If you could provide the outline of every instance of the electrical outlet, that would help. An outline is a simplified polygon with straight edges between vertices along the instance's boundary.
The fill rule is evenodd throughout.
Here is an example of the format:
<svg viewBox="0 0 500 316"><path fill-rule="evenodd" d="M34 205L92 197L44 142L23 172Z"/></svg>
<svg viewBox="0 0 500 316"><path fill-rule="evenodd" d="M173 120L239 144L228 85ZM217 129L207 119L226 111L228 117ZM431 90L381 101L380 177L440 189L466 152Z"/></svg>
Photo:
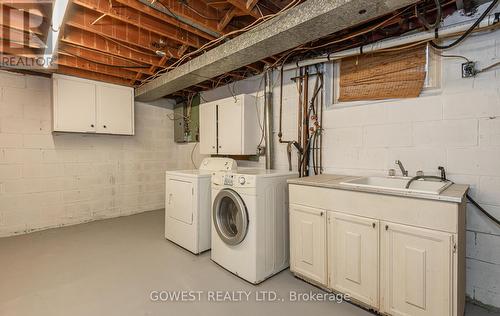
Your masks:
<svg viewBox="0 0 500 316"><path fill-rule="evenodd" d="M462 66L462 78L465 78L474 77L477 73L476 67L476 63L472 61L468 61L470 62L463 63Z"/></svg>

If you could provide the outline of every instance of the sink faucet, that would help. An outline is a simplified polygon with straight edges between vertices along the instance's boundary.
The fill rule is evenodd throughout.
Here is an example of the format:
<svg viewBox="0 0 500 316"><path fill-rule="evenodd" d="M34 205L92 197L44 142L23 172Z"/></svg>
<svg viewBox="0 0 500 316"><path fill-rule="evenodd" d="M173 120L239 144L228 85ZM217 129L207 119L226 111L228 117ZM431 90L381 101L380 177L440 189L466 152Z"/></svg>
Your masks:
<svg viewBox="0 0 500 316"><path fill-rule="evenodd" d="M401 171L403 176L407 177L408 176L408 172L404 167L401 161L400 160L396 160L395 162L399 167Z"/></svg>

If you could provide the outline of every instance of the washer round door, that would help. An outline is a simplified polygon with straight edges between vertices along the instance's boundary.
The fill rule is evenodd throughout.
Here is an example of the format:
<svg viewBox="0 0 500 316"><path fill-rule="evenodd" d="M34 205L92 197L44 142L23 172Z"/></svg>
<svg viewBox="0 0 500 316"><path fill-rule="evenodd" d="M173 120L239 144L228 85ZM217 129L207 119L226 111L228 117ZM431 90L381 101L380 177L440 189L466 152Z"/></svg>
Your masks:
<svg viewBox="0 0 500 316"><path fill-rule="evenodd" d="M213 224L220 238L228 245L237 245L243 241L248 231L248 215L246 207L242 199L235 191L228 189L222 189L217 195L214 200L213 209Z"/></svg>

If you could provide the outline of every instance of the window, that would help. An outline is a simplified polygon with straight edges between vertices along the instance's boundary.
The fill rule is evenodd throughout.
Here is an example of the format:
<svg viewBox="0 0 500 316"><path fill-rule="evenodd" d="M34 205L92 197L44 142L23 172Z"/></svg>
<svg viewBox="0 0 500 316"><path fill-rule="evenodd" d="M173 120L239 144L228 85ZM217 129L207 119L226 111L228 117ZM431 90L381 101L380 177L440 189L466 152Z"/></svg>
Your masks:
<svg viewBox="0 0 500 316"><path fill-rule="evenodd" d="M377 53L365 56L363 60L353 57L344 60L345 63L351 63L346 67L342 67L342 61L340 60L325 64L325 100L327 100L327 105L353 105L364 104L368 102L379 102L382 100L394 99L406 97L414 97L427 92L440 88L441 75L439 55L434 52L430 47L424 46L418 54L401 51L395 51L391 54L382 55ZM413 90L406 90L406 94L398 94L391 91L383 91L390 88L390 84L384 83L385 80L390 81L405 75L404 72L405 65L412 62L416 65L423 65L423 76L415 74L415 77L410 73L406 73L406 79L413 78L421 83L415 83L414 87L406 87ZM366 67L360 72L354 76L347 76L343 78L341 72L352 70L357 60L364 62ZM385 57L394 58L395 65L391 65L391 62L385 62L381 66L381 62ZM380 67L371 67L374 65L380 65ZM410 58L415 58L411 61L410 62Z"/></svg>

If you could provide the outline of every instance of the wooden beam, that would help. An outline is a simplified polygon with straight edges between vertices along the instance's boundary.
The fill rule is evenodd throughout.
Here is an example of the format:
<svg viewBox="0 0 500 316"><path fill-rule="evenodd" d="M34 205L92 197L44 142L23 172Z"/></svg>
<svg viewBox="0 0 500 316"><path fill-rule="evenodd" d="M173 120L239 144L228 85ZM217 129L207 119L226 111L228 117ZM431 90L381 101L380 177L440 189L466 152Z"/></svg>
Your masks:
<svg viewBox="0 0 500 316"><path fill-rule="evenodd" d="M218 29L218 21L222 17L218 10L214 9L202 0L187 0L187 6L182 1L174 0L157 0L160 4L167 8L176 15L183 17L205 26L211 30L218 33L227 33ZM228 32L235 29L228 29Z"/></svg>
<svg viewBox="0 0 500 316"><path fill-rule="evenodd" d="M41 37L45 36L47 27L47 21L45 21L43 17L32 14L24 11L20 11L15 8L8 7L0 3L1 11L0 21L0 25L7 26L15 30L30 32L40 36Z"/></svg>
<svg viewBox="0 0 500 316"><path fill-rule="evenodd" d="M185 30L191 33L202 37L208 40L212 40L216 38L215 37L197 29L185 23L183 23L172 17L150 7L136 0L114 0L117 2L130 8L138 11L148 15L152 17L168 23L176 27L180 27Z"/></svg>
<svg viewBox="0 0 500 316"><path fill-rule="evenodd" d="M261 13L255 6L257 4L258 0L250 0L246 1L242 0L227 0L230 4L234 6L244 13L246 15L250 15L255 18L259 18L263 15L268 15L274 13L266 8L261 8L262 14Z"/></svg>
<svg viewBox="0 0 500 316"><path fill-rule="evenodd" d="M71 56L61 52L58 57L56 63L60 66L64 66L83 70L116 77L119 78L134 79L137 73L126 69L107 66L90 62L86 60L77 57Z"/></svg>
<svg viewBox="0 0 500 316"><path fill-rule="evenodd" d="M249 10L251 10L255 7L259 0L247 0L246 4L246 8Z"/></svg>
<svg viewBox="0 0 500 316"><path fill-rule="evenodd" d="M129 62L143 63L151 65L159 65L160 59L157 55L150 52L128 48L127 45L120 45L101 35L75 28L67 25L61 38L61 42L91 50L97 51L105 55L117 57Z"/></svg>
<svg viewBox="0 0 500 316"><path fill-rule="evenodd" d="M128 80L126 79L108 75L80 69L69 67L63 65L59 65L56 73L68 75L83 78L100 81L126 86L130 86Z"/></svg>
<svg viewBox="0 0 500 316"><path fill-rule="evenodd" d="M135 46L144 50L155 53L158 49L153 46L153 43L157 43L164 40L163 38L155 33L151 32L146 29L140 29L136 26L128 24L111 23L91 25L90 23L98 17L100 13L84 8L78 8L72 15L70 19L66 22L66 25L99 35L102 37L110 38L120 42L129 47ZM178 50L174 48L168 47L161 50L171 57L175 58L179 58Z"/></svg>
<svg viewBox="0 0 500 316"><path fill-rule="evenodd" d="M100 18L104 14L114 19L140 28L141 30L146 29L158 35L172 40L181 44L185 44L193 47L198 48L206 42L200 39L199 36L191 34L187 32L180 32L178 28L167 23L163 23L160 21L128 7L110 7L109 1L95 0L73 0L73 3L82 7L98 12L99 14L96 19Z"/></svg>
<svg viewBox="0 0 500 316"><path fill-rule="evenodd" d="M223 30L230 22L236 15L238 12L238 11L235 7L231 7L225 14L221 21L220 20L217 27L219 31Z"/></svg>
<svg viewBox="0 0 500 316"><path fill-rule="evenodd" d="M122 68L134 72L134 76L136 73L140 73L152 76L153 72L149 70L150 65L135 62L118 57L107 55L88 49L84 47L80 47L71 44L61 43L61 46L59 50L59 54L79 57L84 60L98 64L113 66L113 67L125 65L129 65L129 68Z"/></svg>
<svg viewBox="0 0 500 316"><path fill-rule="evenodd" d="M1 34L0 37L8 41L14 47L28 46L27 47L43 49L46 44L37 36L21 30L9 28L9 27L2 25L0 29Z"/></svg>
<svg viewBox="0 0 500 316"><path fill-rule="evenodd" d="M137 75L132 79L131 84L135 84L136 81L140 81L143 76L143 74L141 73L137 73ZM166 64L169 58L167 56L163 56L160 61L160 65L158 66L162 66ZM148 70L149 73L154 74L156 69L158 68L157 66L153 65Z"/></svg>
<svg viewBox="0 0 500 316"><path fill-rule="evenodd" d="M0 53L6 54L7 55L27 57L34 57L38 56L43 53L43 49L36 49L21 45L11 45L13 44L9 40L4 38L0 38Z"/></svg>

